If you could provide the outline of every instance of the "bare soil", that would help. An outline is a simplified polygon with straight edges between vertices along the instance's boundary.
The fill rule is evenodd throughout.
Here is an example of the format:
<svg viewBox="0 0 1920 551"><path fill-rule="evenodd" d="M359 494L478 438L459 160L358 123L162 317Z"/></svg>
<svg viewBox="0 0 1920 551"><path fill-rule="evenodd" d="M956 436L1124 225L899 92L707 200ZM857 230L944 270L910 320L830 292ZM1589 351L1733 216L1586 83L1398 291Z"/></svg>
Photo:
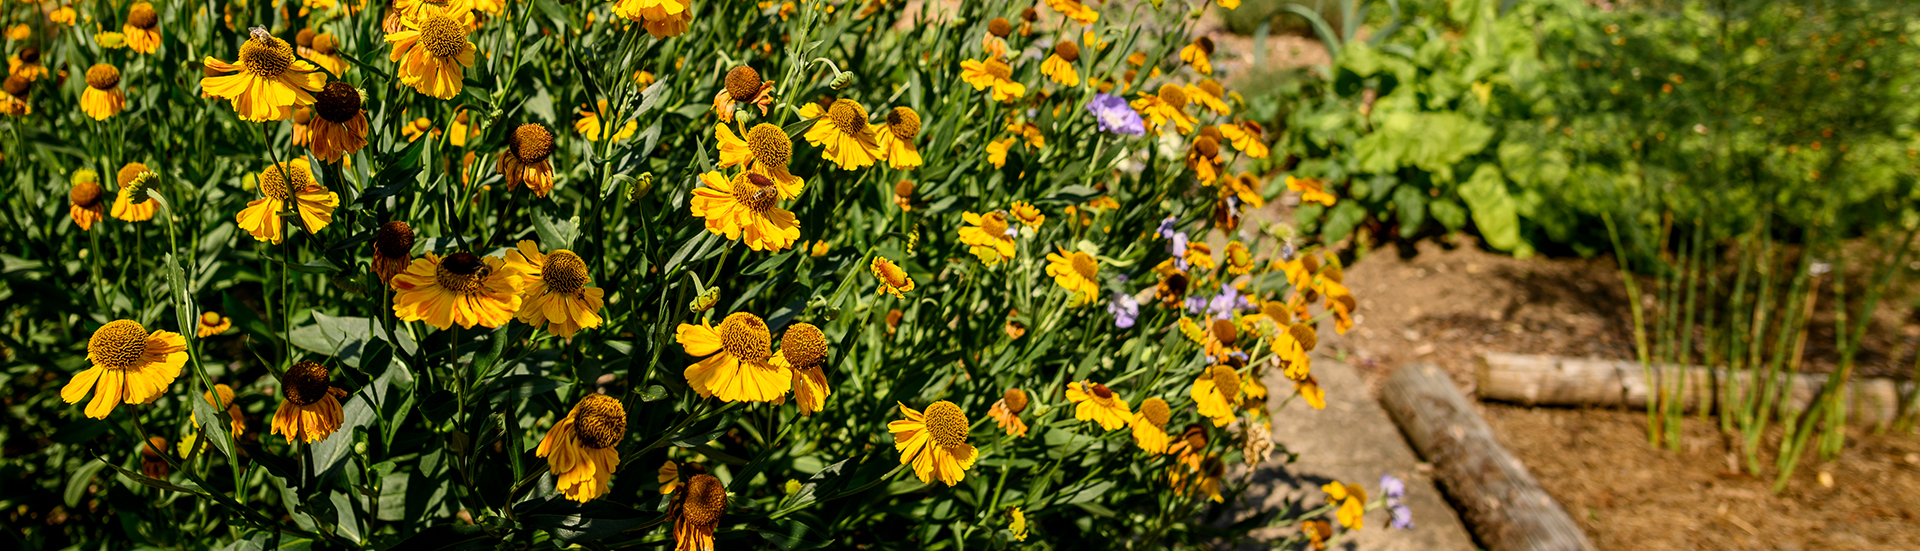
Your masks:
<svg viewBox="0 0 1920 551"><path fill-rule="evenodd" d="M1779 549L1784 550L1920 550L1920 436L1855 432L1837 461L1821 463L1809 456L1783 493L1772 493L1772 479L1738 474L1729 466L1729 447L1712 424L1689 419L1681 452L1656 449L1648 444L1644 411L1541 409L1481 403L1481 411L1508 447L1605 550ZM1632 359L1631 311L1612 259L1517 259L1482 250L1468 240L1457 238L1452 246L1426 242L1400 255L1393 247L1374 251L1348 268L1347 282L1361 302L1354 331L1329 343L1358 368L1374 387L1393 369L1409 363L1430 362L1441 366L1468 392L1477 355L1491 351ZM1916 328L1908 301L1889 298L1874 318L1859 371L1876 376L1910 377ZM1822 332L1816 329L1809 343L1807 370L1832 369L1832 350L1818 345ZM1830 311L1815 316L1815 326L1832 321Z"/></svg>

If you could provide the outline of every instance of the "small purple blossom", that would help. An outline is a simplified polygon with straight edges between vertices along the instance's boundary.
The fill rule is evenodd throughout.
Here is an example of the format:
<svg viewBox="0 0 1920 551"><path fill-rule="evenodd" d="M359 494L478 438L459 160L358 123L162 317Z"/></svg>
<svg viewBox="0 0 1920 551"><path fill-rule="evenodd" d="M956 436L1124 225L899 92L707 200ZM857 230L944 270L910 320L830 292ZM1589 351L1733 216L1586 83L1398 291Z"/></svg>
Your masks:
<svg viewBox="0 0 1920 551"><path fill-rule="evenodd" d="M1087 109L1095 115L1099 130L1113 133L1140 136L1145 134L1144 124L1140 116L1123 98L1102 93L1087 104Z"/></svg>
<svg viewBox="0 0 1920 551"><path fill-rule="evenodd" d="M1186 257L1188 246L1188 236L1183 232L1177 232L1172 235L1169 244L1169 252L1173 257L1173 263L1175 268L1182 271L1187 271L1190 267Z"/></svg>
<svg viewBox="0 0 1920 551"><path fill-rule="evenodd" d="M1132 327L1136 322L1139 312L1139 305L1136 299L1130 295L1115 292L1107 307L1108 312L1114 317L1116 327L1124 329Z"/></svg>
<svg viewBox="0 0 1920 551"><path fill-rule="evenodd" d="M1198 314L1206 310L1208 299L1204 297L1196 296L1188 296L1185 300L1185 305L1190 314Z"/></svg>
<svg viewBox="0 0 1920 551"><path fill-rule="evenodd" d="M1409 530L1413 529L1414 525L1411 515L1411 510L1405 505L1394 500L1396 502L1389 505L1388 509L1391 516L1390 524L1390 528L1404 530Z"/></svg>
<svg viewBox="0 0 1920 551"><path fill-rule="evenodd" d="M1383 474L1380 481L1382 492L1385 496L1392 498L1399 498L1404 496L1405 492L1405 485L1403 481L1390 474Z"/></svg>
<svg viewBox="0 0 1920 551"><path fill-rule="evenodd" d="M1234 287L1223 285L1221 292L1208 300L1205 307L1209 317L1220 319L1230 319L1233 312L1240 310L1249 310L1253 308L1251 302Z"/></svg>
<svg viewBox="0 0 1920 551"><path fill-rule="evenodd" d="M1175 224L1178 219L1174 216L1168 216L1161 222L1155 232L1163 239L1171 239L1175 233Z"/></svg>

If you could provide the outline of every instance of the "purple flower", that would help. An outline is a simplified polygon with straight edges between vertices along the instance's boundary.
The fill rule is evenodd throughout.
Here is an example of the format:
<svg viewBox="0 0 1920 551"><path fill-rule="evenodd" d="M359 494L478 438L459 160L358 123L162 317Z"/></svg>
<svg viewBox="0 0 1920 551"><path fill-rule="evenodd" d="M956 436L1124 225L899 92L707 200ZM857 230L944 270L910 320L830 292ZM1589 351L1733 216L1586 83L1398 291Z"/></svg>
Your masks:
<svg viewBox="0 0 1920 551"><path fill-rule="evenodd" d="M1168 216L1160 223L1156 231L1160 238L1167 239L1171 239L1175 233L1175 224L1178 219L1174 216Z"/></svg>
<svg viewBox="0 0 1920 551"><path fill-rule="evenodd" d="M1137 136L1144 135L1145 129L1140 115L1130 107L1124 98L1101 93L1087 104L1087 109L1095 115L1098 128L1102 131Z"/></svg>
<svg viewBox="0 0 1920 551"><path fill-rule="evenodd" d="M1206 311L1211 318L1230 319L1234 311L1252 309L1252 303L1234 287L1222 285L1222 291L1207 301L1206 306Z"/></svg>
<svg viewBox="0 0 1920 551"><path fill-rule="evenodd" d="M1198 296L1188 296L1185 300L1185 305L1190 314L1198 314L1206 310L1208 299Z"/></svg>
<svg viewBox="0 0 1920 551"><path fill-rule="evenodd" d="M1405 485L1403 481L1389 474L1383 474L1380 482L1383 494L1388 497L1393 498L1399 498L1404 496L1405 492Z"/></svg>
<svg viewBox="0 0 1920 551"><path fill-rule="evenodd" d="M1190 266L1185 257L1188 247L1188 236L1183 232L1177 232L1172 235L1169 244L1169 251L1173 258L1173 263L1175 268L1182 271L1188 270Z"/></svg>
<svg viewBox="0 0 1920 551"><path fill-rule="evenodd" d="M1396 502L1389 505L1388 509L1391 517L1390 522L1390 528L1404 530L1411 530L1414 526L1411 516L1411 510L1406 505Z"/></svg>
<svg viewBox="0 0 1920 551"><path fill-rule="evenodd" d="M1114 317L1116 327L1124 329L1132 327L1136 322L1139 312L1139 304L1132 296L1124 293L1115 293L1107 307L1108 312Z"/></svg>

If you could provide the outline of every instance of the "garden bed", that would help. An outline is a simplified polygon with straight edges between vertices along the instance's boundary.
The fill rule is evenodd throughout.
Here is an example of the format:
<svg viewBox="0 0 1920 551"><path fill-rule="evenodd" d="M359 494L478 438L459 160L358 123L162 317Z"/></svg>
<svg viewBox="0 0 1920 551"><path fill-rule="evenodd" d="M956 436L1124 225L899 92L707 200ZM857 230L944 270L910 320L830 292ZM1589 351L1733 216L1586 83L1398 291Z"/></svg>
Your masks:
<svg viewBox="0 0 1920 551"><path fill-rule="evenodd" d="M1805 464L1784 493L1770 494L1771 481L1730 473L1725 446L1711 426L1689 418L1682 452L1656 450L1647 444L1645 412L1531 408L1482 403L1476 406L1500 439L1602 549L1920 549L1920 440L1909 434L1878 435L1855 431L1837 462ZM1395 367L1429 361L1442 367L1470 394L1475 357L1486 352L1517 352L1615 358L1632 357L1630 313L1610 259L1519 259L1488 253L1464 242L1453 249L1425 243L1411 259L1396 258L1392 249L1381 249L1354 264L1347 279L1363 297L1360 322L1346 337L1330 341L1377 387ZM1902 360L1911 361L1913 326L1905 320L1903 302L1887 301L1866 344L1886 358L1861 371L1898 375ZM1816 371L1829 364L1813 350L1808 363ZM1820 482L1826 472L1832 486Z"/></svg>

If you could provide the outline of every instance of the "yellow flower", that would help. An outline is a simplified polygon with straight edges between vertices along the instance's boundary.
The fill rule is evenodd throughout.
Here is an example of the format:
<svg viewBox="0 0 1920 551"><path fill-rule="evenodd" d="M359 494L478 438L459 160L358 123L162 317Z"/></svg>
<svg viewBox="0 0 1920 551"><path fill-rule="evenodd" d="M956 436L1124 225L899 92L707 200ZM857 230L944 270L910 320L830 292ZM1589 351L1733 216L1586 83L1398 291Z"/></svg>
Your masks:
<svg viewBox="0 0 1920 551"><path fill-rule="evenodd" d="M600 141L603 125L598 112L607 112L607 105L605 100L599 100L594 104L598 107L598 111L587 109L584 105L577 113L579 117L574 124L574 130L590 141ZM624 141L632 137L637 131L637 119L627 121L626 125L613 135L613 139L617 142Z"/></svg>
<svg viewBox="0 0 1920 551"><path fill-rule="evenodd" d="M692 214L705 219L705 227L709 232L743 242L754 251L779 251L792 247L799 237L798 222L792 213L779 207L780 191L773 181L757 172L742 172L728 181L717 171L701 174L702 187L694 188L691 204Z"/></svg>
<svg viewBox="0 0 1920 551"><path fill-rule="evenodd" d="M125 24L121 28L128 44L136 53L150 54L157 50L162 39L158 27L159 19L153 5L147 2L137 2L129 7Z"/></svg>
<svg viewBox="0 0 1920 551"><path fill-rule="evenodd" d="M1096 421L1106 430L1115 430L1126 426L1132 415L1126 400L1117 396L1117 394L1103 384L1087 382L1070 382L1066 395L1069 401L1076 403L1076 419L1084 421Z"/></svg>
<svg viewBox="0 0 1920 551"><path fill-rule="evenodd" d="M1336 197L1324 189L1324 183L1317 179L1305 178L1296 178L1289 174L1285 180L1287 188L1292 191L1297 191L1301 193L1301 203L1316 202L1328 207L1334 206Z"/></svg>
<svg viewBox="0 0 1920 551"><path fill-rule="evenodd" d="M1313 377L1309 376L1304 380L1295 382L1296 391L1300 396L1307 400L1309 405L1317 410L1324 409L1326 406L1324 390L1317 384L1317 380Z"/></svg>
<svg viewBox="0 0 1920 551"><path fill-rule="evenodd" d="M0 95L0 113L12 116L30 115L32 111L31 105L28 101L30 93L31 81L19 74L10 74L5 79L3 87L5 93Z"/></svg>
<svg viewBox="0 0 1920 551"><path fill-rule="evenodd" d="M1241 378L1234 368L1224 364L1215 364L1202 373L1191 386L1190 397L1195 401L1200 414L1210 418L1216 427L1224 427L1234 420L1233 408L1241 403Z"/></svg>
<svg viewBox="0 0 1920 551"><path fill-rule="evenodd" d="M772 362L771 335L763 319L751 313L737 312L726 317L718 329L704 322L700 325L680 324L676 331L676 340L689 356L706 358L685 369L684 374L688 382L702 397L717 396L724 401L770 402L783 397L792 387L793 368Z"/></svg>
<svg viewBox="0 0 1920 551"><path fill-rule="evenodd" d="M1010 136L1003 139L991 141L986 147L989 162L997 169L1005 166L1011 147L1020 137L1015 136Z"/></svg>
<svg viewBox="0 0 1920 551"><path fill-rule="evenodd" d="M289 368L281 377L284 400L273 417L271 433L283 436L291 442L297 439L310 444L324 440L337 430L343 422L343 410L339 400L348 395L344 390L330 386L330 370L317 362L302 361Z"/></svg>
<svg viewBox="0 0 1920 551"><path fill-rule="evenodd" d="M679 465L671 460L667 460L658 468L656 480L661 485L659 493L663 495L668 495L673 493L675 489L683 485L683 481L680 475Z"/></svg>
<svg viewBox="0 0 1920 551"><path fill-rule="evenodd" d="M1068 17L1076 20L1085 25L1091 25L1099 20L1098 13L1076 0L1045 0L1048 6Z"/></svg>
<svg viewBox="0 0 1920 551"><path fill-rule="evenodd" d="M95 120L102 121L125 110L125 96L120 87L121 74L117 68L108 64L102 63L93 65L85 72L86 89L82 92L81 103L83 111Z"/></svg>
<svg viewBox="0 0 1920 551"><path fill-rule="evenodd" d="M1054 278L1057 284L1075 295L1071 303L1076 306L1094 301L1099 294L1098 273L1098 262L1093 256L1085 252L1077 251L1070 253L1063 249L1056 253L1049 253L1047 257L1048 262L1046 273Z"/></svg>
<svg viewBox="0 0 1920 551"><path fill-rule="evenodd" d="M989 416L993 418L998 426L1010 436L1019 437L1026 437L1029 428L1019 417L1029 403L1029 398L1025 392L1017 388L1008 388L1003 394L1002 399L995 402L989 409Z"/></svg>
<svg viewBox="0 0 1920 551"><path fill-rule="evenodd" d="M1227 273L1235 275L1242 275L1249 274L1253 267L1253 261L1252 254L1244 242L1235 240L1229 242L1224 253L1226 259Z"/></svg>
<svg viewBox="0 0 1920 551"><path fill-rule="evenodd" d="M220 76L205 76L200 82L205 92L228 99L241 120L256 122L288 119L294 105L310 105L315 99L310 92L321 91L327 76L311 63L295 58L292 48L284 41L257 29L252 36L241 45L237 62L230 64L210 56L203 59L203 63Z"/></svg>
<svg viewBox="0 0 1920 551"><path fill-rule="evenodd" d="M1011 204L1009 211L1013 218L1029 228L1037 229L1045 220L1045 215L1037 208L1030 203L1026 202L1017 201Z"/></svg>
<svg viewBox="0 0 1920 551"><path fill-rule="evenodd" d="M706 474L696 474L676 491L670 503L669 514L674 520L675 551L714 551L713 535L720 518L724 514L728 500L725 488L716 477Z"/></svg>
<svg viewBox="0 0 1920 551"><path fill-rule="evenodd" d="M520 287L523 302L515 317L537 329L545 327L556 336L569 339L580 330L600 327L604 320L598 313L604 305L604 290L592 286L587 264L574 252L562 249L543 254L532 240L519 241L516 249L507 253L507 264L516 268L522 275Z"/></svg>
<svg viewBox="0 0 1920 551"><path fill-rule="evenodd" d="M963 220L970 226L962 226L958 231L959 239L970 247L969 252L978 257L983 264L990 266L1013 258L1016 253L1016 244L1013 237L1013 233L1003 213L996 211L982 215L971 212L963 212Z"/></svg>
<svg viewBox="0 0 1920 551"><path fill-rule="evenodd" d="M844 171L873 165L880 155L879 146L873 131L868 122L868 115L864 108L852 100L840 99L833 102L822 119L815 122L803 136L809 143L823 147L823 158L834 163Z"/></svg>
<svg viewBox="0 0 1920 551"><path fill-rule="evenodd" d="M584 504L607 493L610 480L620 462L617 447L626 435L626 412L620 400L603 394L588 394L546 433L536 449L536 456L546 458L551 471L556 477L556 487L565 498Z"/></svg>
<svg viewBox="0 0 1920 551"><path fill-rule="evenodd" d="M1008 529L1014 539L1018 541L1024 541L1028 535L1028 527L1026 519L1020 507L1015 506L1009 512L1010 520Z"/></svg>
<svg viewBox="0 0 1920 551"><path fill-rule="evenodd" d="M1344 335L1354 324L1352 313L1357 306L1357 302L1344 285L1336 281L1329 281L1324 282L1323 291L1326 297L1326 308L1333 313L1335 320L1335 326L1337 333Z"/></svg>
<svg viewBox="0 0 1920 551"><path fill-rule="evenodd" d="M228 330L231 326L231 320L217 312L209 311L199 316L199 321L196 332L197 338L205 338L221 334Z"/></svg>
<svg viewBox="0 0 1920 551"><path fill-rule="evenodd" d="M281 214L290 211L297 211L300 226L310 233L316 233L331 223L333 210L339 206L338 195L316 182L306 158L298 157L288 162L269 167L258 174L259 189L265 197L251 201L236 217L237 224L257 240L280 243L284 238Z"/></svg>
<svg viewBox="0 0 1920 551"><path fill-rule="evenodd" d="M616 0L613 10L615 14L634 22L643 24L650 34L657 38L664 38L680 35L688 29L692 16L691 0Z"/></svg>
<svg viewBox="0 0 1920 551"><path fill-rule="evenodd" d="M881 158L887 160L890 167L897 170L907 170L920 166L924 160L918 151L915 139L922 126L922 119L913 109L901 105L888 111L885 123L872 126L871 131L877 137L876 144Z"/></svg>
<svg viewBox="0 0 1920 551"><path fill-rule="evenodd" d="M1270 347L1282 364L1285 376L1296 381L1301 381L1307 378L1311 368L1310 357L1307 353L1317 345L1317 336L1312 327L1303 322L1295 322L1271 341ZM1286 320L1275 320L1280 323Z"/></svg>
<svg viewBox="0 0 1920 551"><path fill-rule="evenodd" d="M1190 44L1182 48L1179 55L1181 59L1193 67L1195 71L1204 75L1211 74L1212 68L1210 61L1210 56L1214 50L1215 46L1211 38L1206 36L1201 36L1195 38Z"/></svg>
<svg viewBox="0 0 1920 551"><path fill-rule="evenodd" d="M312 45L309 52L301 52L301 55L337 78L345 75L351 67L337 52L339 45L339 39L330 33L319 33L313 37Z"/></svg>
<svg viewBox="0 0 1920 551"><path fill-rule="evenodd" d="M1170 443L1165 427L1170 420L1171 411L1167 401L1158 397L1151 397L1141 403L1139 411L1133 416L1129 424L1136 444L1145 452L1155 455L1165 453Z"/></svg>
<svg viewBox="0 0 1920 551"><path fill-rule="evenodd" d="M117 320L104 325L93 333L87 344L87 358L92 367L78 373L62 388L61 397L68 404L78 403L92 390L93 398L84 409L85 416L103 420L119 403L140 404L153 402L178 376L180 369L188 359L187 345L183 336L167 331L148 332L141 324L130 320Z"/></svg>
<svg viewBox="0 0 1920 551"><path fill-rule="evenodd" d="M1212 255L1212 250L1210 245L1204 242L1193 242L1188 245L1186 253L1184 257L1191 266L1211 270L1217 267L1216 263Z"/></svg>
<svg viewBox="0 0 1920 551"><path fill-rule="evenodd" d="M9 76L18 76L28 82L32 82L47 75L48 71L41 62L39 49L29 46L22 49L17 53L8 57Z"/></svg>
<svg viewBox="0 0 1920 551"><path fill-rule="evenodd" d="M903 293L914 290L916 285L909 275L900 267L885 257L875 255L870 264L870 270L879 281L879 289L877 294L892 294L898 299L904 299Z"/></svg>
<svg viewBox="0 0 1920 551"><path fill-rule="evenodd" d="M70 5L65 5L50 13L48 17L52 22L66 25L70 27L76 25L77 13Z"/></svg>
<svg viewBox="0 0 1920 551"><path fill-rule="evenodd" d="M1230 109L1223 99L1226 93L1223 87L1212 78L1203 79L1196 84L1187 86L1185 90L1192 101L1223 116L1230 113Z"/></svg>
<svg viewBox="0 0 1920 551"><path fill-rule="evenodd" d="M103 48L116 50L128 47L127 46L125 34L117 31L100 31L95 34L96 43Z"/></svg>
<svg viewBox="0 0 1920 551"><path fill-rule="evenodd" d="M32 37L33 31L32 26L26 23L21 23L8 28L7 33L7 38L16 41L23 41Z"/></svg>
<svg viewBox="0 0 1920 551"><path fill-rule="evenodd" d="M203 399L217 410L224 406L230 419L229 433L233 438L238 439L245 433L245 420L244 413L235 402L235 393L227 384L216 384L211 391L203 393ZM198 419L189 417L195 429L200 428Z"/></svg>
<svg viewBox="0 0 1920 551"><path fill-rule="evenodd" d="M136 190L135 182L142 177L151 173L144 164L135 162L124 165L117 175L118 190L115 202L112 207L111 214L114 218L127 221L148 221L157 213L158 203L149 199L136 202L136 191L144 195L145 190Z"/></svg>
<svg viewBox="0 0 1920 551"><path fill-rule="evenodd" d="M1210 186L1215 184L1219 178L1218 158L1220 151L1218 139L1208 133L1218 133L1210 127L1205 127L1195 139L1184 158L1186 166L1195 173L1196 177L1203 186Z"/></svg>
<svg viewBox="0 0 1920 551"><path fill-rule="evenodd" d="M1142 114L1150 132L1156 132L1169 122L1173 123L1181 134L1191 133L1197 121L1183 110L1190 101L1182 86L1170 83L1162 85L1157 93L1141 93L1139 97L1131 103L1132 107Z"/></svg>
<svg viewBox="0 0 1920 551"><path fill-rule="evenodd" d="M1006 101L1010 99L1024 97L1025 86L1011 79L1011 67L1005 62L995 59L989 59L983 62L969 59L961 62L962 70L961 74L963 81L973 86L976 91L992 89L991 96L996 101Z"/></svg>
<svg viewBox="0 0 1920 551"><path fill-rule="evenodd" d="M1302 520L1300 531L1308 538L1310 547L1315 551L1325 551L1327 542L1332 536L1331 524L1326 521L1320 519Z"/></svg>
<svg viewBox="0 0 1920 551"><path fill-rule="evenodd" d="M1073 64L1077 62L1080 56L1080 51L1077 45L1069 40L1063 40L1056 43L1051 54L1042 62L1041 72L1058 84L1069 87L1079 86L1080 78Z"/></svg>
<svg viewBox="0 0 1920 551"><path fill-rule="evenodd" d="M761 123L737 135L725 125L716 125L715 135L720 147L718 168L724 169L736 166L746 166L748 171L765 176L776 184L782 199L795 199L804 189L804 180L791 174L788 168L791 161L792 141L781 128L771 124Z"/></svg>
<svg viewBox="0 0 1920 551"><path fill-rule="evenodd" d="M431 119L424 117L416 119L410 123L403 125L401 132L403 136L410 142L415 141L422 137L432 134L438 134L439 130L433 128Z"/></svg>
<svg viewBox="0 0 1920 551"><path fill-rule="evenodd" d="M460 93L463 87L464 68L474 66L476 47L468 40L469 26L462 22L471 19L471 3L464 0L452 0L444 10L432 8L421 9L417 17L403 17L401 30L386 35L384 40L391 45L390 60L397 63L396 72L402 83L411 86L418 92L441 99L451 99Z"/></svg>
<svg viewBox="0 0 1920 551"><path fill-rule="evenodd" d="M554 170L548 157L555 151L554 135L544 126L536 122L520 125L508 138L508 147L498 155L497 171L504 175L509 191L524 184L539 197L546 197L554 187L553 178Z"/></svg>
<svg viewBox="0 0 1920 551"><path fill-rule="evenodd" d="M69 193L70 207L70 218L83 230L90 230L93 225L105 218L106 206L103 199L104 191L97 181L97 173L87 169L76 170L71 180L73 183Z"/></svg>
<svg viewBox="0 0 1920 551"><path fill-rule="evenodd" d="M977 448L967 443L970 425L964 412L954 403L942 400L929 405L924 414L899 403L905 419L889 422L889 431L894 434L896 450L901 453L901 464L912 466L917 477L924 483L930 484L936 478L952 487L965 478L965 471L971 467L978 458Z"/></svg>
<svg viewBox="0 0 1920 551"><path fill-rule="evenodd" d="M1263 141L1264 130L1259 124L1251 121L1239 121L1234 123L1220 125L1220 131L1224 137L1231 141L1234 148L1253 158L1259 159L1269 157L1270 149Z"/></svg>
<svg viewBox="0 0 1920 551"><path fill-rule="evenodd" d="M826 400L832 392L824 374L828 349L825 336L817 327L807 323L797 323L788 327L782 336L780 352L769 362L777 368L787 368L793 370L793 387L796 404L803 416L808 416L823 409Z"/></svg>
<svg viewBox="0 0 1920 551"><path fill-rule="evenodd" d="M393 303L393 312L401 321L423 321L439 329L447 329L456 324L469 329L477 325L492 328L506 324L523 305L519 290L523 274L499 256L482 257L466 252L457 252L444 258L432 253L414 260L405 271L394 277L391 284L396 293Z"/></svg>
<svg viewBox="0 0 1920 551"><path fill-rule="evenodd" d="M1322 486L1322 490L1326 493L1330 504L1337 504L1336 518L1341 525L1353 530L1361 530L1367 497L1363 488L1356 485L1346 485L1336 481L1331 481L1327 484Z"/></svg>

